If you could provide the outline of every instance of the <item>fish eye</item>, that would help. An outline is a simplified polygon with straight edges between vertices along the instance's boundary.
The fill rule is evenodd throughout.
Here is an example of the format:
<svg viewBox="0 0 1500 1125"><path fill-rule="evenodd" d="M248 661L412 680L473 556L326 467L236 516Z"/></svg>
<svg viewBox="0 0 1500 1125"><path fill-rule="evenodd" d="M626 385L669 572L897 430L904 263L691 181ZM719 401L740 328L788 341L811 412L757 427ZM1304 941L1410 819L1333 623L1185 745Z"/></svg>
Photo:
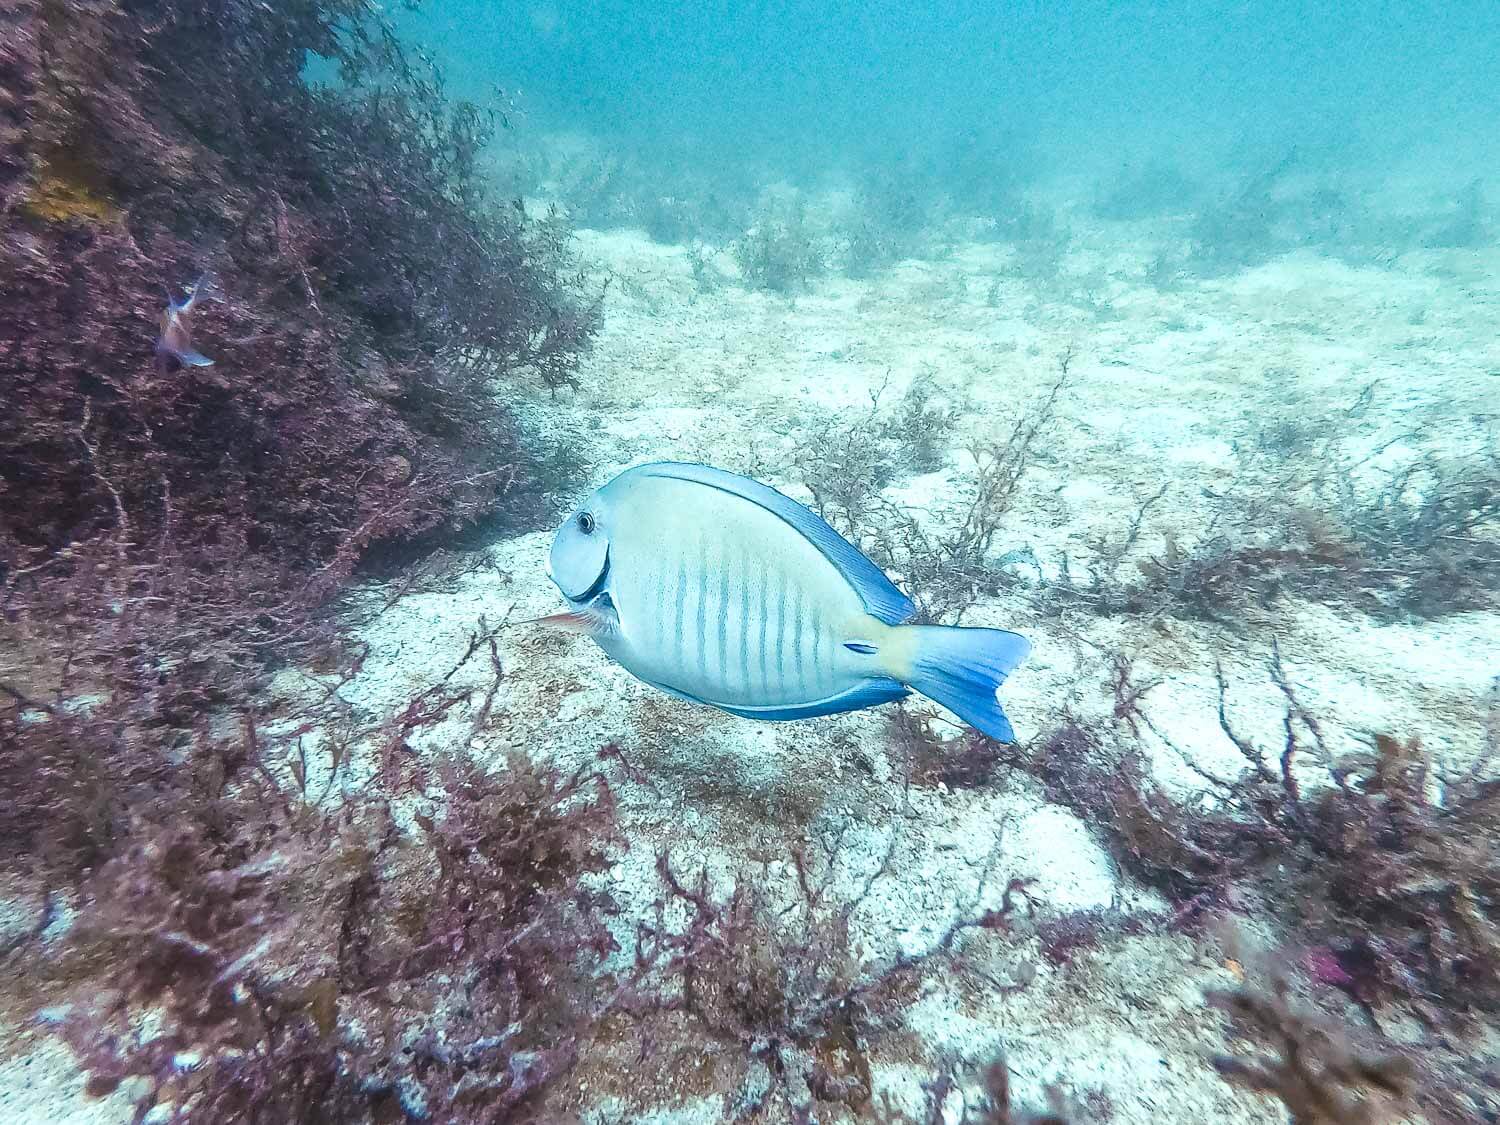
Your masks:
<svg viewBox="0 0 1500 1125"><path fill-rule="evenodd" d="M592 533L595 529L596 523L594 518L589 512L581 512L578 517L578 525L583 534L587 535Z"/></svg>

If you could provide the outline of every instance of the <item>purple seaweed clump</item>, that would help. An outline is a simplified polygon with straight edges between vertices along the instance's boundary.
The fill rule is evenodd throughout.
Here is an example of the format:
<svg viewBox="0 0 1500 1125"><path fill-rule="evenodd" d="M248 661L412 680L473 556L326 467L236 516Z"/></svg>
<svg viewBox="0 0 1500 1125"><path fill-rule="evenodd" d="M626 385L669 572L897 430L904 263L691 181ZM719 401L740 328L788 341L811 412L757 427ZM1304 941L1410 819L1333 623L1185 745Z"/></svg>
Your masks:
<svg viewBox="0 0 1500 1125"><path fill-rule="evenodd" d="M592 330L596 305L581 294L560 227L489 198L475 164L491 125L477 109L445 104L436 85L362 5L333 0L256 3L20 3L7 5L0 45L0 272L8 296L0 313L0 382L7 408L0 417L0 574L10 577L104 533L136 551L152 551L162 536L211 565L247 551L260 565L241 570L249 589L305 599L329 593L372 544L471 523L527 491L527 461L493 379L499 371L532 371L554 386L568 381ZM195 311L196 342L215 366L164 370L152 354L167 299L208 268L220 275L223 300ZM301 74L308 51L340 65L338 87L308 86Z"/></svg>
<svg viewBox="0 0 1500 1125"><path fill-rule="evenodd" d="M262 782L214 803L198 822L146 828L83 885L90 905L69 939L62 960L80 971L108 966L105 981L74 988L78 999L48 1017L76 1049L96 1097L126 1086L138 1118L184 1122L525 1121L558 1119L541 1107L549 1087L575 1065L579 1042L611 1008L615 991L598 967L615 946L602 920L613 909L607 898L580 885L582 876L609 866L605 850L614 836L614 807L608 783L598 774L564 775L515 757L498 775L454 759L439 767L443 812L419 818L420 832L403 833L374 801L336 815L284 803L278 790Z"/></svg>
<svg viewBox="0 0 1500 1125"><path fill-rule="evenodd" d="M242 710L274 662L332 644L318 611L375 549L535 509L537 489L495 376L508 370L565 383L588 341L597 305L583 296L560 228L488 197L475 162L491 124L473 108L452 105L367 6L350 0L74 2L15 1L0 11L0 424L0 606L9 642L0 651L0 759L15 784L0 808L0 837L16 852L71 869L106 859L138 800L158 801L199 757L210 710ZM219 299L194 309L194 343L215 365L171 368L155 356L163 312L182 284L212 270ZM302 75L309 52L340 66L338 86L310 86Z"/></svg>
<svg viewBox="0 0 1500 1125"><path fill-rule="evenodd" d="M272 1122L523 1119L573 1060L575 1038L599 1015L609 902L580 882L608 862L614 807L598 774L564 775L519 757L496 776L458 758L433 771L405 741L468 697L444 678L373 727L336 696L290 701L264 691L270 673L290 659L342 683L361 660L321 609L373 552L497 519L530 519L541 499L497 377L510 374L564 387L587 346L599 307L569 260L565 230L487 195L476 161L492 127L482 112L445 102L440 85L358 1L16 0L0 5L0 577L0 774L0 837L7 872L38 892L38 922L11 945L11 1006L47 1009L89 1073L89 1092L130 1097L151 1120ZM192 344L213 366L162 364L155 353L169 299L210 270L220 299L193 307ZM362 791L332 786L355 746L375 746L379 774ZM389 805L418 793L445 796L418 829L398 827ZM303 80L308 53L337 65L340 83L318 87ZM327 786L309 786L309 769L327 769Z"/></svg>

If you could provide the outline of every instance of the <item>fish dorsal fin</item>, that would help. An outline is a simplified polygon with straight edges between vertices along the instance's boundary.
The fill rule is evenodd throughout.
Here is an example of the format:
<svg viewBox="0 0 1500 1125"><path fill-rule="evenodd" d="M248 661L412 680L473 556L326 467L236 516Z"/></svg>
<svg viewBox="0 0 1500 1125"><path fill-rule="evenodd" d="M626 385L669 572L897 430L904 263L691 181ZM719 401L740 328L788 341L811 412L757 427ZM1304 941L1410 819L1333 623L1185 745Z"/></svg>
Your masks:
<svg viewBox="0 0 1500 1125"><path fill-rule="evenodd" d="M714 467L690 463L656 462L637 467L634 471L643 475L674 478L704 484L747 500L777 516L805 537L832 563L857 592L868 613L887 624L894 625L903 622L915 612L915 605L872 561L835 531L827 522L806 507L764 484Z"/></svg>

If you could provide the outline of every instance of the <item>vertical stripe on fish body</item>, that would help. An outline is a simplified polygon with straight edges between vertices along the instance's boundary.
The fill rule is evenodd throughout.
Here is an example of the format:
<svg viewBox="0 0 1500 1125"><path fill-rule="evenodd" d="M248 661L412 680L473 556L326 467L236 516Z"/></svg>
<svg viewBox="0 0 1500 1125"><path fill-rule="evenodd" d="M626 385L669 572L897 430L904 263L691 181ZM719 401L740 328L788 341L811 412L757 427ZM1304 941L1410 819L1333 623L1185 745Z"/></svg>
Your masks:
<svg viewBox="0 0 1500 1125"><path fill-rule="evenodd" d="M671 477L649 477L623 495L610 512L610 589L619 628L600 642L605 651L640 678L714 705L771 710L810 705L849 690L880 669L866 656L844 647L849 641L877 644L886 627L866 612L857 593L830 560L779 516L739 496Z"/></svg>

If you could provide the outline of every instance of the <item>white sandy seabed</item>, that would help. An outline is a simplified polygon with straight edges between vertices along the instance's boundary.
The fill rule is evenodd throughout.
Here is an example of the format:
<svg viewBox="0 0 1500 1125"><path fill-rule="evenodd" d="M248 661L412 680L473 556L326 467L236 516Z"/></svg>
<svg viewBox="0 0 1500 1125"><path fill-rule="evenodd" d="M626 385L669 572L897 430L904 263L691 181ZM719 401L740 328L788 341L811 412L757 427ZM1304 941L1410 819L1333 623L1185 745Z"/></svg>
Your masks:
<svg viewBox="0 0 1500 1125"><path fill-rule="evenodd" d="M1107 311L1039 298L1006 272L1000 247L956 247L937 262L906 262L869 281L828 278L794 299L746 291L722 257L723 284L701 291L683 248L653 244L637 233L582 234L584 255L612 274L602 332L573 392L513 391L530 430L566 440L589 459L593 487L630 464L667 457L753 472L802 500L797 480L778 475L801 431L834 410L858 425L879 388L892 403L919 377L960 408L945 469L893 485L891 499L922 509L955 503L971 442L997 436L1055 380L1059 354L1076 353L1057 421L1008 521L1000 549L1030 548L1045 570L1104 530L1119 533L1149 494L1169 485L1142 530L1148 545L1204 526L1206 490L1224 490L1235 471L1234 443L1270 411L1337 411L1375 380L1383 408L1437 434L1492 405L1500 384L1500 296L1492 270L1358 269L1306 255L1163 293L1136 279L1148 255L1123 244L1100 260ZM1235 984L1218 941L1167 927L1172 905L1123 874L1080 818L1045 801L1035 780L1001 769L992 785L968 791L913 787L906 803L885 717L879 710L788 724L758 724L662 696L615 667L585 638L515 629L503 633L504 680L479 752L498 755L511 745L573 767L616 742L655 789L619 780L620 814L631 845L608 878L628 922L658 895L654 855L665 846L682 872L707 864L725 889L735 871L787 886L789 844L845 832L839 887L852 890L900 834L891 869L853 918L855 946L873 961L927 947L958 912L973 908L979 872L999 837L998 858L979 906L995 907L1009 879L1026 878L1039 915L1108 907L1147 924L1054 966L1032 938L980 931L964 938L962 958L933 964L902 1017L906 1030L871 1055L876 1094L913 1107L938 1058L984 1062L1004 1050L1020 1100L1040 1106L1050 1083L1108 1097L1114 1122L1285 1121L1280 1107L1223 1084L1203 1060L1225 1046L1223 1017L1203 1004L1204 989ZM1280 745L1280 700L1266 673L1273 635L1302 701L1321 718L1336 750L1356 749L1377 733L1418 734L1437 754L1472 754L1481 739L1486 693L1500 663L1500 621L1479 613L1384 625L1351 610L1292 602L1240 629L1178 619L1040 618L1022 587L967 613L965 623L1005 625L1031 637L1035 651L1002 692L1020 739L1046 732L1067 713L1111 725L1110 656L1129 654L1142 681L1163 680L1144 701L1152 721L1197 765L1232 776L1244 761L1217 727L1214 658L1225 663L1237 725L1269 747ZM450 669L479 623L554 613L561 601L544 573L549 531L498 542L441 591L410 595L363 628L370 655L344 698L379 715ZM723 1119L723 1099L687 1089L586 1089L578 1107L597 1122L711 1122ZM83 1108L76 1080L36 1081L55 1067L34 1056L0 1068L14 1120L117 1121L106 1102ZM1202 782L1174 751L1147 742L1158 784L1189 800ZM464 724L461 712L422 743L430 747Z"/></svg>

